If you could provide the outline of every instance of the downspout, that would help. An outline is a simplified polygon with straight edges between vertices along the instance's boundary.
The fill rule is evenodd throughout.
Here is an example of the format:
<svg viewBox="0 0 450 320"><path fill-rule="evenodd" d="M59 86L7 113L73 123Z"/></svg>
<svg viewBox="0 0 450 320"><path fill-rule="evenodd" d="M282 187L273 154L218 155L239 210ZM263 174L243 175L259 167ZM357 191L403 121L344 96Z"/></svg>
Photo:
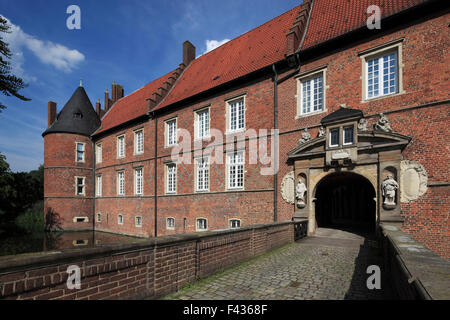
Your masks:
<svg viewBox="0 0 450 320"><path fill-rule="evenodd" d="M92 144L92 148L93 172L93 205L92 203L93 209L92 221L93 239L93 243L95 243L95 238L94 240L95 233L94 235L95 229L95 205L96 197L95 199L96 193L96 182L95 178L96 170L95 163L96 165L95 144L91 135L90 139Z"/></svg>
<svg viewBox="0 0 450 320"><path fill-rule="evenodd" d="M157 117L155 113L155 112L152 113L155 123L155 127L154 125L155 130L154 145L154 174L154 236L157 237L157 154L158 142L157 137L158 139L157 131L158 127L157 126Z"/></svg>
<svg viewBox="0 0 450 320"><path fill-rule="evenodd" d="M273 94L274 98L274 131L278 129L278 96L277 98L278 75L275 64L271 65L274 73L273 81L274 83L274 92ZM273 181L274 185L273 190L274 188L273 203L274 210L273 221L276 222L277 220L277 181L278 171L277 173L278 167L278 152L274 152L274 177ZM275 132L272 143L276 144L275 145L273 150L278 150L277 146L278 144L278 137Z"/></svg>

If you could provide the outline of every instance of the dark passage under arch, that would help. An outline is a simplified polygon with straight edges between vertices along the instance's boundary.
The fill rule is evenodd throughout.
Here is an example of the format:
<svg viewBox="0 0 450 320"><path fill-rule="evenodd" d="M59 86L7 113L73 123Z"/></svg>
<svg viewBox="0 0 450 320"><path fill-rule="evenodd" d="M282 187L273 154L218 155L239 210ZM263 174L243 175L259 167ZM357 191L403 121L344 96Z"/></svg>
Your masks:
<svg viewBox="0 0 450 320"><path fill-rule="evenodd" d="M323 178L319 183L316 190L315 212L317 227L334 228L345 230L358 230L372 232L375 230L376 218L376 212L375 191L372 185L367 179L360 175L346 172L347 173L333 173Z"/></svg>

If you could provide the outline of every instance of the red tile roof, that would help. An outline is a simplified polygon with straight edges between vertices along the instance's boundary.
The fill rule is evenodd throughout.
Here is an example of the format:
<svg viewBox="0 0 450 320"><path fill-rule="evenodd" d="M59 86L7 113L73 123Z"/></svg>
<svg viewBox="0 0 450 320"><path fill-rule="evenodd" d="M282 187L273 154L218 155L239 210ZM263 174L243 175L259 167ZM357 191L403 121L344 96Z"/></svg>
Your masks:
<svg viewBox="0 0 450 320"><path fill-rule="evenodd" d="M121 124L139 117L146 114L147 110L148 112L146 99L152 97L152 94L158 90L168 78L175 72L173 71L153 81L134 92L118 100L102 118L102 126L95 134L105 131Z"/></svg>
<svg viewBox="0 0 450 320"><path fill-rule="evenodd" d="M427 0L332 0L314 0L310 20L305 39L302 49L306 49L325 41L329 40L353 30L366 25L367 18L372 14L367 14L367 8L371 5L376 5L380 7L382 18L389 16L424 2Z"/></svg>
<svg viewBox="0 0 450 320"><path fill-rule="evenodd" d="M189 97L243 76L281 60L285 57L287 43L286 42L286 35L290 30L302 6L301 5L294 8L258 27L232 40L212 51L194 60L184 72L166 98L153 110L158 110Z"/></svg>

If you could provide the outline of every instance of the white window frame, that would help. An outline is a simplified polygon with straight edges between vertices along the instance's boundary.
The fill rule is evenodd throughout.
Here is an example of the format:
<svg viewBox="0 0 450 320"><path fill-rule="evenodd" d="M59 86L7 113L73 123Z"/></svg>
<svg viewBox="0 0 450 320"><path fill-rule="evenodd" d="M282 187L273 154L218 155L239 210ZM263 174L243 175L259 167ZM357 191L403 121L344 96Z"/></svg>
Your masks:
<svg viewBox="0 0 450 320"><path fill-rule="evenodd" d="M209 161L210 163L209 157L200 157L202 158L198 158L194 159L195 163L195 190L198 192L208 192L210 187L210 166ZM206 166L201 166L200 163L204 163L205 160L206 162ZM203 181L203 187L199 186L200 181ZM206 180L205 178L206 175Z"/></svg>
<svg viewBox="0 0 450 320"><path fill-rule="evenodd" d="M177 145L178 141L177 130L177 118L172 118L165 121L165 147L171 147ZM170 135L170 127L173 122L174 124L174 128L172 132L173 134L173 136Z"/></svg>
<svg viewBox="0 0 450 320"><path fill-rule="evenodd" d="M126 149L125 134L124 134L117 136L117 157L118 159L125 158L126 154ZM120 142L122 141L123 143ZM123 155L122 153L123 150Z"/></svg>
<svg viewBox="0 0 450 320"><path fill-rule="evenodd" d="M119 170L121 171L117 171L117 195L120 196L125 196L125 171L123 170ZM123 190L121 193L121 181L123 181ZM123 175L122 180L121 178L121 174Z"/></svg>
<svg viewBox="0 0 450 320"><path fill-rule="evenodd" d="M344 126L342 130L342 139L343 145L351 145L355 143L355 127L352 125L348 125L350 126ZM352 141L350 142L346 142L345 139L345 130L347 129L351 129L352 131Z"/></svg>
<svg viewBox="0 0 450 320"><path fill-rule="evenodd" d="M96 195L97 197L101 197L102 195L102 175L97 175L96 180Z"/></svg>
<svg viewBox="0 0 450 320"><path fill-rule="evenodd" d="M374 100L405 93L403 86L403 64L402 43L405 38L401 38L363 51L358 53L361 59L362 67L362 74L361 78L362 82L362 103ZM396 92L384 94L384 88L382 87L384 74L382 74L383 64L381 66L378 77L379 81L379 91L381 94L369 98L368 93L368 61L369 61L375 58L380 58L393 52L397 55L396 63L396 74L395 78L396 84Z"/></svg>
<svg viewBox="0 0 450 320"><path fill-rule="evenodd" d="M142 216L135 216L135 227L140 228L142 228L143 223L143 219ZM138 222L139 218L140 220L140 225Z"/></svg>
<svg viewBox="0 0 450 320"><path fill-rule="evenodd" d="M246 95L243 95L238 97L230 99L226 101L226 133L233 133L245 131L246 125ZM239 102L240 101L242 101L243 105L243 112L242 116L240 116L238 110L236 110L236 128L232 130L232 105ZM243 126L242 128L238 128L238 124L242 122Z"/></svg>
<svg viewBox="0 0 450 320"><path fill-rule="evenodd" d="M134 172L134 176L135 180L134 187L135 195L143 195L143 189L144 185L143 180L143 168L141 167L139 168L135 168ZM140 172L140 178L138 174L138 173Z"/></svg>
<svg viewBox="0 0 450 320"><path fill-rule="evenodd" d="M122 214L118 214L118 219L117 221L119 225L123 225L124 223L124 215Z"/></svg>
<svg viewBox="0 0 450 320"><path fill-rule="evenodd" d="M177 164L172 162L173 163L167 163L165 166L165 188L166 194L176 194L177 190ZM171 181L170 177L169 179L169 174L173 174L174 175L172 178L174 185L173 184L173 189L168 187L170 187L169 181ZM173 170L176 172L170 172L170 168L172 167L176 168Z"/></svg>
<svg viewBox="0 0 450 320"><path fill-rule="evenodd" d="M208 139L211 137L210 126L211 122L210 109L211 108L207 107L195 111L195 115L194 128L195 139L200 140L204 139ZM207 113L207 114L206 118L204 118L206 122L204 126L205 128L205 133L202 133L201 129L202 125L201 118L201 114L205 114L203 113Z"/></svg>
<svg viewBox="0 0 450 320"><path fill-rule="evenodd" d="M97 213L96 221L97 223L101 223L101 215L102 217L101 213Z"/></svg>
<svg viewBox="0 0 450 320"><path fill-rule="evenodd" d="M229 228L234 229L240 228L241 226L241 219L237 219L233 218L234 219L229 219ZM239 226L237 227L233 227L232 224L233 221L237 221L239 222Z"/></svg>
<svg viewBox="0 0 450 320"><path fill-rule="evenodd" d="M84 163L85 161L85 154L86 152L85 143L80 142L76 142L75 147L75 161L78 163ZM82 150L80 150L80 151L82 155L82 159L80 160L78 160L78 151L79 153L78 146L80 145L82 146Z"/></svg>
<svg viewBox="0 0 450 320"><path fill-rule="evenodd" d="M175 230L175 218L171 217L167 217L166 222L166 229L169 230ZM173 220L173 226L170 226L169 224L169 220Z"/></svg>
<svg viewBox="0 0 450 320"><path fill-rule="evenodd" d="M207 218L199 217L201 218L196 218L196 231L207 231L208 229L208 220ZM205 220L206 226L206 228L199 228L199 223L198 225L199 220Z"/></svg>
<svg viewBox="0 0 450 320"><path fill-rule="evenodd" d="M226 164L226 168L227 188L229 190L239 190L244 189L245 181L245 152L243 151L236 151L238 152L233 152L227 153ZM235 186L232 186L231 179L232 176L231 171L233 167L236 167L236 173L239 168L238 166L242 166L242 186L237 186L238 179L237 172L236 175L236 181ZM242 154L242 163L234 163L235 162L235 158L234 157L240 154ZM231 157L233 157L233 162L232 164L231 162Z"/></svg>
<svg viewBox="0 0 450 320"><path fill-rule="evenodd" d="M101 143L97 143L96 146L96 163L101 163L102 161L102 145Z"/></svg>
<svg viewBox="0 0 450 320"><path fill-rule="evenodd" d="M297 104L297 108L296 119L322 113L327 111L326 104L326 92L328 88L326 80L326 76L327 66L322 66L303 73L297 76L297 92L296 96ZM311 81L317 78L322 77L322 108L320 109L314 110L314 82L310 94L309 98L310 106L310 112L303 112L303 88L306 82Z"/></svg>
<svg viewBox="0 0 450 320"><path fill-rule="evenodd" d="M76 176L75 177L75 195L80 196L85 196L86 194L86 177ZM81 192L83 193L78 193L78 187L81 186L83 191ZM82 179L82 183L80 186L78 183L78 179Z"/></svg>
<svg viewBox="0 0 450 320"><path fill-rule="evenodd" d="M341 132L340 127L333 127L335 128L330 128L329 133L329 147L338 147L340 146L341 136ZM338 133L338 143L336 144L332 144L332 133L333 131L337 131Z"/></svg>
<svg viewBox="0 0 450 320"><path fill-rule="evenodd" d="M144 129L142 128L134 131L134 155L140 155L144 153ZM138 135L141 134L142 136L141 140L139 140Z"/></svg>

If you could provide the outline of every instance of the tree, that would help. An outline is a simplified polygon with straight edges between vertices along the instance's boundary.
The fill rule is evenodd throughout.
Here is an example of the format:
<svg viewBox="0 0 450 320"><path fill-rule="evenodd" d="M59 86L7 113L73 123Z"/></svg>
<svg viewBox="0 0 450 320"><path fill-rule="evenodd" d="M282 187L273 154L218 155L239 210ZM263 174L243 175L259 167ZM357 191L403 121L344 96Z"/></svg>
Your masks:
<svg viewBox="0 0 450 320"><path fill-rule="evenodd" d="M0 92L7 96L14 96L24 101L29 101L32 99L29 99L20 94L19 95L19 91L27 86L23 81L23 80L11 74L10 75L11 67L9 59L11 58L12 54L7 43L3 41L3 39L0 35ZM10 33L10 26L5 18L0 15L0 32L6 33ZM0 112L7 107L0 102Z"/></svg>
<svg viewBox="0 0 450 320"><path fill-rule="evenodd" d="M0 153L0 221L1 219L1 215L5 214L9 208L10 198L14 196L14 186L13 188L14 179L13 175L10 169L9 165L6 161L6 157Z"/></svg>

